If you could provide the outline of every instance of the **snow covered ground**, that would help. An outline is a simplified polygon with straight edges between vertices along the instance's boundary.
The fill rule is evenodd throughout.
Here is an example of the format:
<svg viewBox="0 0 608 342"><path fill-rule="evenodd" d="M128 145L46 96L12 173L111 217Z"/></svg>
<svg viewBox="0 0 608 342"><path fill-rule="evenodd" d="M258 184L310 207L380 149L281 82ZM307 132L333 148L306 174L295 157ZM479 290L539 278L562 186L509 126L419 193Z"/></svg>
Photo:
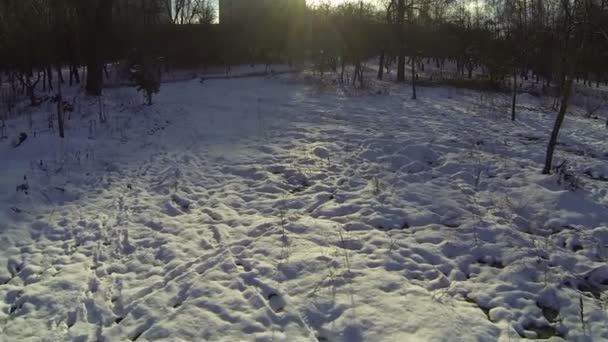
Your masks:
<svg viewBox="0 0 608 342"><path fill-rule="evenodd" d="M373 91L348 91L298 75L273 77L164 83L153 107L146 107L133 89L110 89L105 97L106 123L97 122L98 103L80 96L68 123L67 138L61 142L46 120L52 104L8 122L10 139L0 142L0 341L478 341L511 341L541 338L591 341L608 340L608 142L604 122L573 115L567 118L558 147L556 166L567 160L563 175L540 176L547 138L555 116L542 99L520 95L519 122L509 122L508 96L445 88L420 88L418 101L411 101L408 85L376 84ZM17 149L9 143L23 131L29 136Z"/></svg>

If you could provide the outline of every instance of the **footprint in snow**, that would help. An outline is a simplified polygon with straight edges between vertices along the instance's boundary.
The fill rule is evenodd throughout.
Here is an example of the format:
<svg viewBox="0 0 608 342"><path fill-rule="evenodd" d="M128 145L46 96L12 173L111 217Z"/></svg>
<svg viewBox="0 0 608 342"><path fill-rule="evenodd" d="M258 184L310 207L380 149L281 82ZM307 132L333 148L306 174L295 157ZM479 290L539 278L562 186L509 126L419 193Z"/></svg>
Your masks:
<svg viewBox="0 0 608 342"><path fill-rule="evenodd" d="M316 147L312 150L313 154L319 158L324 159L330 158L329 157L329 151L323 147L317 146L319 147Z"/></svg>
<svg viewBox="0 0 608 342"><path fill-rule="evenodd" d="M11 315L15 313L18 310L22 308L23 302L21 301L20 300L24 293L23 289L19 289L17 290L12 290L8 291L5 297L5 300L6 304L9 304L8 314Z"/></svg>
<svg viewBox="0 0 608 342"><path fill-rule="evenodd" d="M192 201L174 194L171 197L172 202L176 204L180 207L182 211L186 211L186 212L190 210L192 206Z"/></svg>
<svg viewBox="0 0 608 342"><path fill-rule="evenodd" d="M283 311L286 305L286 303L282 296L278 294L273 292L268 295L267 298L269 305L274 312L278 313Z"/></svg>
<svg viewBox="0 0 608 342"><path fill-rule="evenodd" d="M242 273L241 276L244 282L244 284L251 288L256 290L268 303L269 307L276 313L283 312L286 306L286 302L283 296L272 286L261 281L256 277L255 272ZM239 267L245 270L249 269L252 270L251 265L246 261L241 259L236 261L235 264Z"/></svg>

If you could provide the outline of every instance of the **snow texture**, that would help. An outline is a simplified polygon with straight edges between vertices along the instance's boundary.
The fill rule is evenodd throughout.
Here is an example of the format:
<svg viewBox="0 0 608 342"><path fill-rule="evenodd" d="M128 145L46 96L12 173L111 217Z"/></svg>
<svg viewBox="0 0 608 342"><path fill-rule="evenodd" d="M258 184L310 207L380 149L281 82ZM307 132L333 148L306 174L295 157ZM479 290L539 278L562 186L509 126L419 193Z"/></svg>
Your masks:
<svg viewBox="0 0 608 342"><path fill-rule="evenodd" d="M566 119L555 163L565 161L563 172L548 176L539 175L554 114L533 96L521 96L518 122L509 121L508 96L447 88L420 88L418 101L410 101L407 86L386 83L382 91L346 92L337 87L326 87L297 74L274 77L195 80L164 84L152 107L143 106L133 89L110 89L105 96L106 123L97 122L98 102L80 95L67 123L66 139L61 142L45 120L54 105L48 104L6 124L12 139L24 131L29 137L16 148L8 138L0 143L0 340L5 341L408 341L508 341L543 338L591 341L608 340L607 296L608 284L608 142L603 122L572 115Z"/></svg>

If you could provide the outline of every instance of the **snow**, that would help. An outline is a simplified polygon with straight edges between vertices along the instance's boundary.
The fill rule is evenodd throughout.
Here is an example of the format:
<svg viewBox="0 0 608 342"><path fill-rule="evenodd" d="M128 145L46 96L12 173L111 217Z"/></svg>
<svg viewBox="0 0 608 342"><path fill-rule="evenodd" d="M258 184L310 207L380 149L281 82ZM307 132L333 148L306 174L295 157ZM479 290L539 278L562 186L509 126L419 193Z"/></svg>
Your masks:
<svg viewBox="0 0 608 342"><path fill-rule="evenodd" d="M571 177L539 175L554 114L532 96L520 96L519 121L509 122L508 96L447 88L420 88L418 101L411 101L404 85L382 84L386 92L342 90L323 86L297 74L272 77L196 80L164 84L152 107L143 106L134 89L110 88L105 96L108 122L97 122L98 103L81 95L68 123L67 136L62 143L46 121L51 106L33 110L31 128L27 115L7 121L11 138L25 131L29 138L15 149L7 139L0 146L0 341L164 340L263 341L503 341L550 336L554 340L590 341L608 339L606 296L608 285L608 183L604 182L608 145L604 123L572 114L566 119L555 164L567 159L567 172L578 179L577 189L570 189ZM27 183L27 193L15 189Z"/></svg>

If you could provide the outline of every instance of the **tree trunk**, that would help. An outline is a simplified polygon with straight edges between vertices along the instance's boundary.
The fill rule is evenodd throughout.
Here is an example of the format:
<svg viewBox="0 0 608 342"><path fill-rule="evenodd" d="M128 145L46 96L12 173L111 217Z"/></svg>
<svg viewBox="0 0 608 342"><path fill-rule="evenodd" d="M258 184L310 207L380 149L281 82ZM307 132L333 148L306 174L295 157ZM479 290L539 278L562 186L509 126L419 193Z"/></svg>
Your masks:
<svg viewBox="0 0 608 342"><path fill-rule="evenodd" d="M57 83L58 88L57 103L57 115L59 134L60 138L64 138L65 137L64 126L63 107L63 103L61 85L60 81L58 79L58 85Z"/></svg>
<svg viewBox="0 0 608 342"><path fill-rule="evenodd" d="M103 63L103 70L106 80L109 80L110 79L110 75L108 70L107 65L106 63Z"/></svg>
<svg viewBox="0 0 608 342"><path fill-rule="evenodd" d="M103 96L99 96L98 99L98 106L99 122L102 124L106 122L107 121L104 102Z"/></svg>
<svg viewBox="0 0 608 342"><path fill-rule="evenodd" d="M103 82L102 75L102 69L100 63L100 59L95 57L91 57L87 64L87 69L86 90L88 95L95 96L100 96L102 93L102 86Z"/></svg>
<svg viewBox="0 0 608 342"><path fill-rule="evenodd" d="M548 144L544 168L542 172L544 174L550 174L552 167L553 156L555 148L561 127L564 120L565 116L569 103L570 96L572 88L573 79L571 77L567 77L564 85L562 91L562 98L559 111L551 134L550 140Z"/></svg>
<svg viewBox="0 0 608 342"><path fill-rule="evenodd" d="M416 84L416 60L415 55L412 55L411 60L411 73L412 81L411 79L412 91L412 99L415 100L417 99Z"/></svg>
<svg viewBox="0 0 608 342"><path fill-rule="evenodd" d="M360 88L363 89L365 85L364 74L364 69L363 65L361 65L360 70L359 80L360 84Z"/></svg>
<svg viewBox="0 0 608 342"><path fill-rule="evenodd" d="M72 71L74 78L76 84L80 84L80 75L77 64L76 66L74 63L72 66Z"/></svg>
<svg viewBox="0 0 608 342"><path fill-rule="evenodd" d="M378 72L377 76L378 80L382 80L383 79L385 55L385 51L383 50L382 50L379 61Z"/></svg>
<svg viewBox="0 0 608 342"><path fill-rule="evenodd" d="M88 23L90 36L87 49L87 73L86 88L87 94L95 96L100 96L102 92L103 76L103 63L104 41L109 30L109 26L112 14L114 0L98 0L95 13L94 24Z"/></svg>
<svg viewBox="0 0 608 342"><path fill-rule="evenodd" d="M512 73L513 81L512 79L513 84L512 95L511 116L511 120L514 121L516 120L516 109L517 89L517 74L515 69L513 69L513 75Z"/></svg>
<svg viewBox="0 0 608 342"><path fill-rule="evenodd" d="M36 81L32 83L31 78L31 76L26 76L26 81L24 84L24 88L25 86L26 93L30 100L30 104L32 107L37 105L38 103L35 95L35 91L36 87L40 80L41 79L40 72L38 72Z"/></svg>
<svg viewBox="0 0 608 342"><path fill-rule="evenodd" d="M61 67L61 65L56 65L56 70L59 82L62 84L65 82L62 72Z"/></svg>
<svg viewBox="0 0 608 342"><path fill-rule="evenodd" d="M53 77L51 65L47 65L46 69L45 70L47 75L48 87L49 91L53 90L53 86L52 85L53 81Z"/></svg>
<svg viewBox="0 0 608 342"><path fill-rule="evenodd" d="M404 55L400 52L400 55L398 56L397 75L397 81L400 82L405 82L405 69L406 59Z"/></svg>
<svg viewBox="0 0 608 342"><path fill-rule="evenodd" d="M399 49L398 53L397 80L399 82L405 82L405 66L406 62L405 51L405 43L404 30L403 23L404 25L405 7L405 0L398 0L397 7L397 20L396 24L397 28L397 33Z"/></svg>

